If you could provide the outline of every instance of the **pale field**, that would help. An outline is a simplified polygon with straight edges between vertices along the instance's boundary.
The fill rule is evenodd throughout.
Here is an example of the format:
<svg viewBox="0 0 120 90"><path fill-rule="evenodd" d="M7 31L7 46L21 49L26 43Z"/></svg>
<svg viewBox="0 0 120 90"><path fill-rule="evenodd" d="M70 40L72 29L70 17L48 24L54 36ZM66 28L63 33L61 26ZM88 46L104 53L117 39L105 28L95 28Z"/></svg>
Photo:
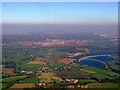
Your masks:
<svg viewBox="0 0 120 90"><path fill-rule="evenodd" d="M61 62L65 64L68 64L72 61L78 60L76 59L72 59L64 58L61 60L58 61Z"/></svg>
<svg viewBox="0 0 120 90"><path fill-rule="evenodd" d="M2 68L3 75L4 74L13 74L13 72L14 68Z"/></svg>
<svg viewBox="0 0 120 90"><path fill-rule="evenodd" d="M59 80L55 82L57 82L64 81L62 79L56 76L52 76L56 74L52 73L41 73L41 76L38 76L38 79L41 79L40 82L46 82L44 83L54 82L50 79L52 78L53 79Z"/></svg>
<svg viewBox="0 0 120 90"><path fill-rule="evenodd" d="M42 60L42 57L37 57L36 56L35 61L39 61Z"/></svg>
<svg viewBox="0 0 120 90"><path fill-rule="evenodd" d="M34 83L25 83L23 84L15 84L11 87L9 88L31 88L36 87Z"/></svg>
<svg viewBox="0 0 120 90"><path fill-rule="evenodd" d="M80 69L80 71L83 71L89 73L97 73L94 71L92 71L84 69Z"/></svg>
<svg viewBox="0 0 120 90"><path fill-rule="evenodd" d="M31 61L26 64L46 64L46 63L38 61Z"/></svg>
<svg viewBox="0 0 120 90"><path fill-rule="evenodd" d="M31 61L26 64L45 64L47 63L43 62L41 57L36 57L34 61Z"/></svg>

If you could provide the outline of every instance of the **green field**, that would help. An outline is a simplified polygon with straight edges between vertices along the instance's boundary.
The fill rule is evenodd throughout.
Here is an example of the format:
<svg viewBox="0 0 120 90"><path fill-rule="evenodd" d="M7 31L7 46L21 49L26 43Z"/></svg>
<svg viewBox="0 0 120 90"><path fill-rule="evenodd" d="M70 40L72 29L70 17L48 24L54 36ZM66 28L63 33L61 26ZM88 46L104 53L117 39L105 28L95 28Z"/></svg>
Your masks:
<svg viewBox="0 0 120 90"><path fill-rule="evenodd" d="M77 41L78 38L74 40L71 39L70 44L66 44L70 40L63 39L65 44L63 45L55 45L51 46L48 42L46 45L49 44L48 46L42 46L46 41L46 39L38 40L26 40L27 37L20 41L16 40L16 41L13 40L17 38L12 38L13 42L9 42L9 40L5 43L3 43L3 54L2 56L3 60L2 65L0 65L7 73L4 72L1 72L4 79L0 79L0 83L3 82L3 85L2 85L4 89L9 88L25 88L29 87L30 88L34 88L41 83L45 83L45 85L39 86L36 87L39 88L44 87L42 88L48 87L52 88L55 87L59 88L60 87L65 87L70 86L77 87L77 85L85 86L85 85L89 84L89 88L114 88L118 87L117 82L119 82L120 81L118 72L115 70L118 70L118 65L119 67L120 63L116 61L112 62L113 61L107 62L106 62L110 68L112 70L110 70L103 68L99 68L82 64L78 59L85 58L83 57L97 55L95 54L91 54L90 51L105 50L113 50L117 47L113 45L116 43L111 42L107 42L105 41L109 41L102 37L98 38L98 36L93 42L87 43L90 41L79 40ZM76 79L79 81L76 83L72 83L68 81L65 80L68 79ZM33 71L33 73L28 75L26 74L28 73L21 73L21 71ZM40 41L45 40L45 42L38 44L40 45L36 45L33 43L38 42L42 42ZM96 85L91 83L100 83L100 85ZM80 53L80 55L76 55L75 53ZM101 40L105 40L103 44ZM34 48L30 48L34 46L37 46ZM10 68L12 73L7 72L10 72ZM46 36L46 38L48 38L49 39L50 38ZM58 40L60 36L57 37ZM101 85L105 83L107 84L103 85ZM81 42L82 43L84 44L82 46ZM76 42L77 40L76 44L73 42ZM61 41L62 39L62 38L60 38ZM99 41L97 41L100 40L100 44ZM31 45L28 44L32 43L31 44Z"/></svg>
<svg viewBox="0 0 120 90"><path fill-rule="evenodd" d="M2 79L0 79L0 84L2 81Z"/></svg>
<svg viewBox="0 0 120 90"><path fill-rule="evenodd" d="M92 67L88 66L90 67L84 67L84 69L95 71L95 72L103 74L108 75L112 77L118 77L119 74L116 73L111 71L98 68L94 67L90 66Z"/></svg>
<svg viewBox="0 0 120 90"><path fill-rule="evenodd" d="M54 70L56 68L61 68L66 66L66 65L62 63L58 64L57 63L53 63L49 65L50 68Z"/></svg>
<svg viewBox="0 0 120 90"><path fill-rule="evenodd" d="M119 69L120 65L120 62L116 61L117 62L113 61L115 62L107 62L109 66L113 69L117 71L118 69L119 71L120 73L120 67Z"/></svg>
<svg viewBox="0 0 120 90"><path fill-rule="evenodd" d="M36 76L31 78L30 78L19 81L19 83L38 83L38 80Z"/></svg>
<svg viewBox="0 0 120 90"><path fill-rule="evenodd" d="M97 83L98 81L91 79L79 79L78 83L79 81L79 84L83 84L92 83Z"/></svg>
<svg viewBox="0 0 120 90"><path fill-rule="evenodd" d="M16 76L4 78L3 77L2 82L7 82L7 83L17 80L22 79L28 77L28 75L24 75L22 76Z"/></svg>
<svg viewBox="0 0 120 90"><path fill-rule="evenodd" d="M46 67L48 65L44 65L34 64L24 64L26 65L22 65L20 71L36 71L41 67Z"/></svg>
<svg viewBox="0 0 120 90"><path fill-rule="evenodd" d="M8 85L8 83L2 83L2 88L6 88Z"/></svg>
<svg viewBox="0 0 120 90"><path fill-rule="evenodd" d="M60 81L57 79L49 78L54 82L55 81Z"/></svg>
<svg viewBox="0 0 120 90"><path fill-rule="evenodd" d="M105 85L92 85L88 86L88 88L119 88L118 85L118 83L105 83ZM114 90L115 89L113 89L113 90Z"/></svg>

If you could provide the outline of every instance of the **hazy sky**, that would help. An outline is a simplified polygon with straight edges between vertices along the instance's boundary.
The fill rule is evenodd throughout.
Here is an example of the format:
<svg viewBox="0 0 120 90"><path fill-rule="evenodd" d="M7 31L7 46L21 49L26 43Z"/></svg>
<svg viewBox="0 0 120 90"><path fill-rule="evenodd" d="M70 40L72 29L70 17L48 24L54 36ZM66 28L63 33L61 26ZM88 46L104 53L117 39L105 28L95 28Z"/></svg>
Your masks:
<svg viewBox="0 0 120 90"><path fill-rule="evenodd" d="M2 15L3 23L2 28L3 34L28 34L34 32L58 32L56 33L63 32L117 32L118 30L117 24L118 22L118 3L116 2L4 2L2 6Z"/></svg>
<svg viewBox="0 0 120 90"><path fill-rule="evenodd" d="M117 2L74 2L76 3L72 2L4 2L2 6L3 13L2 11L3 19L3 23L8 24L86 24L101 25L112 24L116 24L117 22L118 13L118 9Z"/></svg>

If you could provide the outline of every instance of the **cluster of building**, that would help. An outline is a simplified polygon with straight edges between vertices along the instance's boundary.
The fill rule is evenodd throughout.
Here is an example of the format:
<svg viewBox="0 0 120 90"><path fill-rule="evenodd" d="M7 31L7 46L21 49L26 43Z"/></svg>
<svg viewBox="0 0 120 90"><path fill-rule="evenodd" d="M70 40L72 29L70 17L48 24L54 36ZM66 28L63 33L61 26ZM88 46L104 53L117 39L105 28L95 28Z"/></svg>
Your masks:
<svg viewBox="0 0 120 90"><path fill-rule="evenodd" d="M62 68L55 68L55 69L60 71L64 70L68 70L72 69L68 66L66 66Z"/></svg>
<svg viewBox="0 0 120 90"><path fill-rule="evenodd" d="M42 86L42 85L45 86L47 84L43 83L37 83L37 85Z"/></svg>
<svg viewBox="0 0 120 90"><path fill-rule="evenodd" d="M76 79L66 79L67 82L76 83L79 81Z"/></svg>
<svg viewBox="0 0 120 90"><path fill-rule="evenodd" d="M53 70L47 67L45 68L39 68L37 72L48 72L48 73L53 71Z"/></svg>
<svg viewBox="0 0 120 90"><path fill-rule="evenodd" d="M76 63L72 62L70 63L66 66L62 68L55 68L55 70L60 70L58 71L66 70L70 70L71 68L71 66L73 66L77 67L78 65Z"/></svg>
<svg viewBox="0 0 120 90"><path fill-rule="evenodd" d="M65 69L70 70L70 67L67 66L62 69L67 70Z"/></svg>
<svg viewBox="0 0 120 90"><path fill-rule="evenodd" d="M5 59L2 59L2 62L5 62Z"/></svg>
<svg viewBox="0 0 120 90"><path fill-rule="evenodd" d="M21 74L32 74L34 72L32 71L21 71Z"/></svg>
<svg viewBox="0 0 120 90"><path fill-rule="evenodd" d="M35 56L31 54L30 57L37 57Z"/></svg>
<svg viewBox="0 0 120 90"><path fill-rule="evenodd" d="M77 66L75 67L79 66L73 62L74 63L70 63L69 66Z"/></svg>
<svg viewBox="0 0 120 90"><path fill-rule="evenodd" d="M50 53L44 57L49 58L52 56L52 53Z"/></svg>
<svg viewBox="0 0 120 90"><path fill-rule="evenodd" d="M118 35L115 33L106 33L104 34L100 33L96 33L94 34L105 38L107 38L118 39Z"/></svg>
<svg viewBox="0 0 120 90"><path fill-rule="evenodd" d="M84 54L82 52L78 52L76 53L70 53L66 54L69 56L67 57L72 57Z"/></svg>

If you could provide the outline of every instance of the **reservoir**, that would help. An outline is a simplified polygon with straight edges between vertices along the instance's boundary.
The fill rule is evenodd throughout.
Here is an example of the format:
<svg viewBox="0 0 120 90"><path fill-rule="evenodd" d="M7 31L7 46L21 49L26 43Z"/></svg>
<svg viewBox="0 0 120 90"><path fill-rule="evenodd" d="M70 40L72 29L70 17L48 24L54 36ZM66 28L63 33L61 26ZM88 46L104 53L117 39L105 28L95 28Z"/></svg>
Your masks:
<svg viewBox="0 0 120 90"><path fill-rule="evenodd" d="M118 55L118 50L109 50L107 51L90 51L91 54L95 54L104 55Z"/></svg>
<svg viewBox="0 0 120 90"><path fill-rule="evenodd" d="M89 56L85 58L80 61L81 63L86 65L93 66L101 68L105 68L107 65L108 67L107 62L110 61L118 61L118 59L111 56L109 55L117 55L118 53L118 51L92 51L89 53L95 54L99 54L94 56Z"/></svg>
<svg viewBox="0 0 120 90"><path fill-rule="evenodd" d="M94 57L89 57L85 59L93 59L105 62L110 61L115 61L119 60L115 58L110 56L94 56L96 57L92 56Z"/></svg>
<svg viewBox="0 0 120 90"><path fill-rule="evenodd" d="M85 65L94 66L100 68L105 68L106 66L106 65L97 61L87 60L81 60L81 63Z"/></svg>

